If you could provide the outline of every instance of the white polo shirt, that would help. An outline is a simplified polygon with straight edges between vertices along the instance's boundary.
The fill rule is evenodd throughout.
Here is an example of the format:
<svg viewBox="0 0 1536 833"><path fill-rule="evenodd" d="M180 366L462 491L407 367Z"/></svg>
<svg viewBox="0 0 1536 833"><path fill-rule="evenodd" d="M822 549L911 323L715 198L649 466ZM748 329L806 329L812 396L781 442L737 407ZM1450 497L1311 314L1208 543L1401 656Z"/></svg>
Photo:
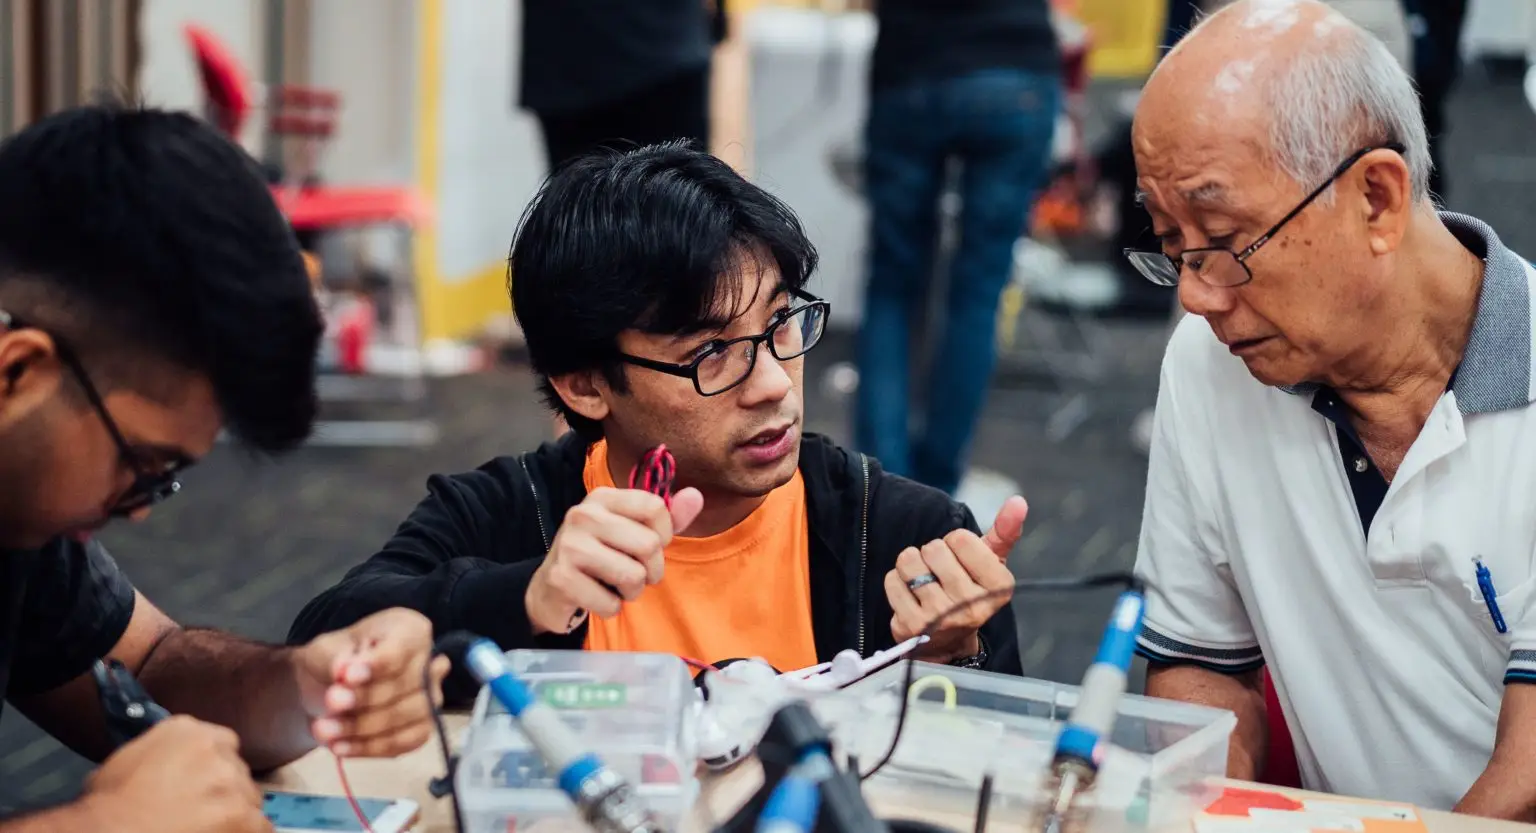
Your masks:
<svg viewBox="0 0 1536 833"><path fill-rule="evenodd" d="M1535 269L1501 244L1492 229L1474 218L1446 213L1441 217L1464 244L1487 260L1476 320L1462 363L1388 486L1355 443L1335 397L1317 386L1283 389L1264 386L1215 338L1205 319L1187 315L1170 341L1162 369L1137 569L1152 585L1139 652L1156 662L1192 662L1229 674L1268 665L1293 736L1303 781L1309 788L1450 809L1480 774L1490 757L1504 686L1536 682L1536 456ZM1475 558L1488 568L1507 632L1500 633L1476 581Z"/></svg>

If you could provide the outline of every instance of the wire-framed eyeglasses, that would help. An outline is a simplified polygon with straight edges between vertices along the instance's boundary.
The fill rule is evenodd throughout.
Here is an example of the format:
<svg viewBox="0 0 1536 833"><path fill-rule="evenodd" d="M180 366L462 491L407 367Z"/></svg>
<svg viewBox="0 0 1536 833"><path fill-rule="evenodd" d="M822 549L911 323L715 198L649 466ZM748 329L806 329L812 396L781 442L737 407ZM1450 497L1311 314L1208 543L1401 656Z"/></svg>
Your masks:
<svg viewBox="0 0 1536 833"><path fill-rule="evenodd" d="M760 345L766 345L773 357L780 361L789 361L805 354L819 342L823 334L830 307L828 302L796 289L791 295L804 303L777 314L763 333L711 343L688 363L678 364L621 353L619 359L628 364L692 380L697 392L703 396L714 396L732 389L747 379L755 368Z"/></svg>
<svg viewBox="0 0 1536 833"><path fill-rule="evenodd" d="M101 395L73 349L59 336L45 329L25 322L4 310L0 310L0 327L10 330L31 329L47 333L53 341L59 358L79 383L89 403L100 419L117 448L122 460L134 474L134 481L120 497L110 513L121 518L163 502L180 490L179 472L185 467L185 462L177 461L165 466L155 466L127 442L118 425L109 412Z"/></svg>
<svg viewBox="0 0 1536 833"><path fill-rule="evenodd" d="M1252 280L1253 276L1246 262L1251 257L1323 193L1341 176L1367 154L1383 148L1403 154L1406 148L1398 143L1387 143L1359 149L1341 163L1334 172L1269 229L1239 252L1225 247L1208 247L1187 249L1176 255L1130 249L1124 250L1124 254L1137 271L1153 283L1163 286L1176 286L1186 269L1210 286L1227 288L1240 286Z"/></svg>

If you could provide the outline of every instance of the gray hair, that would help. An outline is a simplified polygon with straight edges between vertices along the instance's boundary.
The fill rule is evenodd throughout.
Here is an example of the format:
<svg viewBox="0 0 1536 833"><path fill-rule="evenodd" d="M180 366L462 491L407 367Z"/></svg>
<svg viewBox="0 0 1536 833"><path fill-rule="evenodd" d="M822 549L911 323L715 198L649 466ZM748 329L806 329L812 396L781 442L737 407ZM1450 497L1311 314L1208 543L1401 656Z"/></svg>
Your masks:
<svg viewBox="0 0 1536 833"><path fill-rule="evenodd" d="M1269 146L1276 165L1306 188L1312 188L1326 180L1345 159L1362 148L1389 143L1401 144L1411 175L1412 195L1416 201L1429 197L1429 179L1432 166L1426 130L1417 93L1410 78L1386 46L1378 38L1350 22L1339 20L1335 26L1330 21L1327 43L1305 50L1268 78L1264 92L1271 117ZM1319 198L1325 202L1333 200L1332 187Z"/></svg>

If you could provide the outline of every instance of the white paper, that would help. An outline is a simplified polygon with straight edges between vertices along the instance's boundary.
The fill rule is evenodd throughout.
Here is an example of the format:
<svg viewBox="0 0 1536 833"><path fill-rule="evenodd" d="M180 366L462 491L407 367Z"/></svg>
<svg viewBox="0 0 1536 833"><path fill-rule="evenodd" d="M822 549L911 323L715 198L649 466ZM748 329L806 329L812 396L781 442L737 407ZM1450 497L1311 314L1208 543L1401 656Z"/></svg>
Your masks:
<svg viewBox="0 0 1536 833"><path fill-rule="evenodd" d="M1335 813L1362 819L1380 819L1412 822L1418 820L1417 812L1411 806L1337 801L1329 800L1307 800L1302 802L1307 811Z"/></svg>
<svg viewBox="0 0 1536 833"><path fill-rule="evenodd" d="M1196 818L1194 823L1195 833L1311 833L1311 828L1300 824L1286 824L1275 821L1259 821L1246 817L1232 817L1202 816Z"/></svg>
<svg viewBox="0 0 1536 833"><path fill-rule="evenodd" d="M1359 819L1342 813L1317 810L1297 811L1262 808L1249 808L1249 818L1264 822L1271 822L1305 830L1328 830L1351 831L1355 833L1364 833L1364 823Z"/></svg>

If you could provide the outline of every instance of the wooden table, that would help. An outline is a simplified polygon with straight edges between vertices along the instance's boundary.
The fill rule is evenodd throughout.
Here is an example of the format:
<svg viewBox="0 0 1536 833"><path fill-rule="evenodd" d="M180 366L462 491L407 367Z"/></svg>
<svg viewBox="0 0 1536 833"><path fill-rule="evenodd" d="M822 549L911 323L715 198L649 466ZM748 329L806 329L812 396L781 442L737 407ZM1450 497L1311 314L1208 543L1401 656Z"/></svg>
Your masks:
<svg viewBox="0 0 1536 833"><path fill-rule="evenodd" d="M350 785L357 797L408 798L421 805L421 819L415 829L420 833L455 833L450 800L433 798L428 791L428 780L443 773L443 765L436 739L412 753L390 760L348 760L345 766ZM762 773L754 761L749 761L720 776L707 776L702 785L701 798L680 833L706 833L732 814L761 783ZM263 784L270 789L317 794L340 795L342 791L335 760L328 751L319 750L273 773ZM1536 827L1429 810L1419 810L1430 833L1536 833ZM952 819L911 806L897 806L871 799L876 812L883 817L921 818L962 831L971 829L971 819ZM455 713L444 718L451 737L460 736L469 717ZM1303 791L1288 790L1233 781L1231 785L1284 792L1300 798L1328 797Z"/></svg>

